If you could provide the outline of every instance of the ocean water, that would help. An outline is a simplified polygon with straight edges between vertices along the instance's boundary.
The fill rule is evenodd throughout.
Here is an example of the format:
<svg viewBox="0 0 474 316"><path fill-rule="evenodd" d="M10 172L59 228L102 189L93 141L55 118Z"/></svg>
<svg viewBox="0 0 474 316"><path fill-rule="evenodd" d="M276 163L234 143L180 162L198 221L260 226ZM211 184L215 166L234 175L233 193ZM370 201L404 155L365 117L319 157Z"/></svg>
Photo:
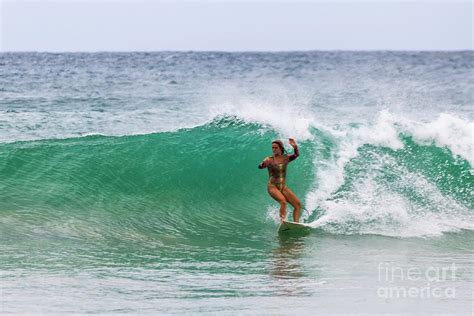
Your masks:
<svg viewBox="0 0 474 316"><path fill-rule="evenodd" d="M4 314L307 314L444 314L469 315L473 312L474 176L474 71L474 52L306 52L266 53L170 52L142 53L0 53L0 312ZM267 172L256 167L270 153L272 139L286 139L294 137L300 146L300 157L288 166L288 184L304 205L302 220L313 226L309 234L277 235L278 205L266 194Z"/></svg>

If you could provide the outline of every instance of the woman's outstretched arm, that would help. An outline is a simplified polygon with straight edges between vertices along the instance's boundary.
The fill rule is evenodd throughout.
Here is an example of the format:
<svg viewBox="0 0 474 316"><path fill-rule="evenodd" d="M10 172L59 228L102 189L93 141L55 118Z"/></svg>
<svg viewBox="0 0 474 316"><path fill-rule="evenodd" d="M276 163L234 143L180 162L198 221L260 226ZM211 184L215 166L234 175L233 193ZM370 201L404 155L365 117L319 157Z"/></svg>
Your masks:
<svg viewBox="0 0 474 316"><path fill-rule="evenodd" d="M289 157L289 161L292 161L296 159L299 155L299 150L295 140L291 138L289 140L290 145L293 147L294 151L295 152L287 157Z"/></svg>

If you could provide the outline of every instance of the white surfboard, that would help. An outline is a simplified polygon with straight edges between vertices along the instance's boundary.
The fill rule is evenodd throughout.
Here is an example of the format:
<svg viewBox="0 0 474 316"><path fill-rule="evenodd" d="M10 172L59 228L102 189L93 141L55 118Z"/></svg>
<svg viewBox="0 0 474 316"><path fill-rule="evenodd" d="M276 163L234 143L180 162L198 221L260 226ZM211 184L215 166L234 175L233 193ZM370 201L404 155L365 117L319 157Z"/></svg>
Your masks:
<svg viewBox="0 0 474 316"><path fill-rule="evenodd" d="M308 224L289 221L282 221L278 228L278 233L292 232L296 232L301 231L301 232L306 231L308 231L312 228Z"/></svg>

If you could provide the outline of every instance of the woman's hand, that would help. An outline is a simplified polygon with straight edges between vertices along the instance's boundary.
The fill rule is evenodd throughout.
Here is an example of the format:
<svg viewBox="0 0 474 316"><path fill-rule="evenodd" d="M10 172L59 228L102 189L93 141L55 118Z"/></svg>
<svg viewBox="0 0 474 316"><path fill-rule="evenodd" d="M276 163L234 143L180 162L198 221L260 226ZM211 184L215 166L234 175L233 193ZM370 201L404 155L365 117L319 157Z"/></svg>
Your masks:
<svg viewBox="0 0 474 316"><path fill-rule="evenodd" d="M292 138L289 138L289 142L292 147L295 148L297 147L296 141Z"/></svg>

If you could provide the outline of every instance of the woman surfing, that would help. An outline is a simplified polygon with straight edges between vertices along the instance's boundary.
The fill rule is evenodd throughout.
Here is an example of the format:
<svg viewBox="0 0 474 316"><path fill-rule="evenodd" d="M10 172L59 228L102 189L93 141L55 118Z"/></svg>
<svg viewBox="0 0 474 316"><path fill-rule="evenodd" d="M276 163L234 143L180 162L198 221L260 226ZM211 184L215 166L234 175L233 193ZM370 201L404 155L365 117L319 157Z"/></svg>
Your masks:
<svg viewBox="0 0 474 316"><path fill-rule="evenodd" d="M299 156L299 152L298 147L294 139L289 138L289 144L294 148L294 153L290 155L286 154L286 153L282 140L274 140L272 143L272 149L273 155L265 158L258 166L259 169L267 168L269 173L268 192L273 199L280 203L280 220L283 221L286 219L286 202L290 203L294 208L293 217L294 222L299 222L301 206L301 203L294 193L285 185L287 165Z"/></svg>

